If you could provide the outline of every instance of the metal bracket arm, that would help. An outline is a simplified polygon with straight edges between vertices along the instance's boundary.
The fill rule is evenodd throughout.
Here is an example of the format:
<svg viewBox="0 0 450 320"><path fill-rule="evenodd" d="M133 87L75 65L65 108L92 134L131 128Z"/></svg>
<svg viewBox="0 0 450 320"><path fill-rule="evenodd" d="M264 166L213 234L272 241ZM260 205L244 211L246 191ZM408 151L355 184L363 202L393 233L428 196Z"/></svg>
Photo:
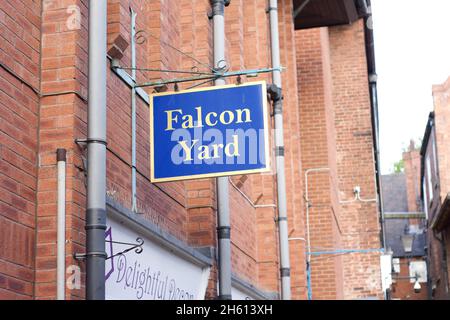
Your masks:
<svg viewBox="0 0 450 320"><path fill-rule="evenodd" d="M104 242L131 246L128 248L111 256L108 257L105 253L99 252L94 252L89 255L93 256L91 255L100 256L104 256L106 260L108 260L120 255L128 253L130 251L135 250L135 254L139 254L143 251L143 247L144 241L142 238L138 237L136 240L137 243L131 243L115 241L105 240L106 241ZM85 253L75 253L73 256L75 260L80 261L85 261L88 255Z"/></svg>
<svg viewBox="0 0 450 320"><path fill-rule="evenodd" d="M257 69L226 72L221 73L219 72L212 73L211 75L206 75L195 77L188 77L171 79L159 81L149 82L135 85L137 88L142 87L148 87L161 86L167 84L171 84L189 82L204 80L214 80L220 78L225 78L239 76L244 75L253 77L261 73L269 73L275 71L282 71L282 68L266 68L262 69Z"/></svg>

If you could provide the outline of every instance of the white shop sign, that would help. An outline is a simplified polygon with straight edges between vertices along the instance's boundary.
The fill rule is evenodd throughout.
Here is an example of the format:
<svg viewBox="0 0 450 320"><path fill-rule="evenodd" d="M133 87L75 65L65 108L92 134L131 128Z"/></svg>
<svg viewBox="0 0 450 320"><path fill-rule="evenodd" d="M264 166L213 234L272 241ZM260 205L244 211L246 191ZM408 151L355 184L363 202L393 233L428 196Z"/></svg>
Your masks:
<svg viewBox="0 0 450 320"><path fill-rule="evenodd" d="M106 299L111 300L183 300L204 299L210 271L210 267L202 267L184 259L132 229L114 220L109 218L107 224L106 241L136 243L136 237L144 239L143 250L139 255L134 250L107 260L106 265ZM114 243L106 242L106 251L109 257L128 248L131 246Z"/></svg>
<svg viewBox="0 0 450 320"><path fill-rule="evenodd" d="M409 264L409 270L410 282L413 283L416 281L416 276L418 277L418 281L421 283L426 283L427 281L427 269L426 262L424 261L411 261Z"/></svg>
<svg viewBox="0 0 450 320"><path fill-rule="evenodd" d="M267 299L267 298L256 292L249 287L246 287L248 286L242 284L242 280L240 281L233 277L232 279L232 283L231 290L232 300L263 300ZM219 290L219 282L217 282L217 287Z"/></svg>

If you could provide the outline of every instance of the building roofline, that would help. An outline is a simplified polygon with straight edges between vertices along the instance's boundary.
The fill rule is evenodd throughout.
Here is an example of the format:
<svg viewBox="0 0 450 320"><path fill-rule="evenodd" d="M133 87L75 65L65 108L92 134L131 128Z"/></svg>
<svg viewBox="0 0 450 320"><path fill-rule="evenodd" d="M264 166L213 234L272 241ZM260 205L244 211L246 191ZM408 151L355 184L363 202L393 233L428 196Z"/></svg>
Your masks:
<svg viewBox="0 0 450 320"><path fill-rule="evenodd" d="M430 111L426 127L424 134L420 151L420 155L423 156L425 155L427 147L431 133L432 128L434 124L434 116L435 116L434 112L435 111L431 112Z"/></svg>
<svg viewBox="0 0 450 320"><path fill-rule="evenodd" d="M370 0L317 0L313 1L309 0L293 0L293 10L294 26L295 30L323 27L329 27L352 24L360 19L370 15Z"/></svg>
<svg viewBox="0 0 450 320"><path fill-rule="evenodd" d="M444 83L440 84L433 85L432 88L433 96L436 93L440 92L444 92L450 89L450 77L448 77Z"/></svg>

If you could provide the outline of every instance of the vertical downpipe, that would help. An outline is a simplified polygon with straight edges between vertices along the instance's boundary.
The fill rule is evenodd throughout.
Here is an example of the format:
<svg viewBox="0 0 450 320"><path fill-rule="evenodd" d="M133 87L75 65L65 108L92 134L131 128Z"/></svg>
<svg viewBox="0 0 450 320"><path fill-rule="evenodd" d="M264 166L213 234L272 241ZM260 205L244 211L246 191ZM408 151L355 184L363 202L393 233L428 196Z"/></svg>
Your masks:
<svg viewBox="0 0 450 320"><path fill-rule="evenodd" d="M280 263L281 285L281 298L284 300L291 300L290 264L288 234L286 195L285 168L284 163L284 143L283 130L282 89L280 55L278 21L278 13L277 0L269 0L270 30L271 45L272 67L277 70L273 70L273 83L272 87L275 86L271 91L273 92L272 97L274 107L275 129L275 145L277 176L278 215L279 238L280 248Z"/></svg>
<svg viewBox="0 0 450 320"><path fill-rule="evenodd" d="M65 300L65 251L66 237L65 233L66 223L66 212L65 210L66 200L65 196L66 192L66 149L57 149L57 172L58 176L57 181L57 300Z"/></svg>
<svg viewBox="0 0 450 320"><path fill-rule="evenodd" d="M136 82L136 40L135 42L136 34L136 18L137 14L131 9L131 60L132 73L131 76L134 82L131 93L131 100L132 108L131 112L132 128L132 157L131 161L132 169L132 211L137 213L137 199L136 176L136 90L135 86Z"/></svg>
<svg viewBox="0 0 450 320"><path fill-rule="evenodd" d="M87 141L88 157L87 198L86 223L86 300L105 300L105 261L106 257L105 246L106 214L106 110L107 38L107 0L90 0L89 5L89 90L88 113L88 137Z"/></svg>
<svg viewBox="0 0 450 320"><path fill-rule="evenodd" d="M231 254L230 231L229 193L228 177L217 177L218 227L217 226L218 237L219 271L219 294L218 298L221 300L231 300ZM220 64L225 62L225 34L224 15L225 5L229 5L230 1L220 0L211 0L213 20L214 58L214 67L219 70ZM216 86L225 85L225 79L220 78L215 81Z"/></svg>

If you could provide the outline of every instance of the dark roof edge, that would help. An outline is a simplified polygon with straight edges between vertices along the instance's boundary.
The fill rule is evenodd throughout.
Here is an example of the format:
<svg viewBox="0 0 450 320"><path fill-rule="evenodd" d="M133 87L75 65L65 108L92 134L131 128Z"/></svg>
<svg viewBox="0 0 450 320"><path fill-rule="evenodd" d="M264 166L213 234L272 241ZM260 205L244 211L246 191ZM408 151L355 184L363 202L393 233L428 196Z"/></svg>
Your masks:
<svg viewBox="0 0 450 320"><path fill-rule="evenodd" d="M449 225L450 221L450 193L448 193L445 198L438 212L432 221L431 226L432 229L437 231L440 232L446 228Z"/></svg>
<svg viewBox="0 0 450 320"><path fill-rule="evenodd" d="M427 146L429 141L429 138L431 134L431 130L434 124L434 112L430 112L429 115L425 131L422 142L422 145L420 150L420 154L421 156L425 155Z"/></svg>
<svg viewBox="0 0 450 320"><path fill-rule="evenodd" d="M307 25L295 30L303 30L316 28L327 27L332 27L339 26L350 25L354 23L360 19L371 15L370 10L370 0L353 0L353 2L350 6L350 2L346 1L343 2L345 7L345 9L348 14L348 21L344 22L335 20L333 21L324 22L313 24ZM294 14L294 27L295 25L295 21L296 15ZM296 8L293 8L294 13Z"/></svg>
<svg viewBox="0 0 450 320"><path fill-rule="evenodd" d="M420 174L420 190L421 196L423 199L424 192L423 188L423 184L422 182L424 178L425 158L427 148L429 141L430 135L431 137L432 128L434 125L434 119L435 115L434 112L430 112L428 118L426 127L422 141L420 152L421 160L420 158L421 163Z"/></svg>

